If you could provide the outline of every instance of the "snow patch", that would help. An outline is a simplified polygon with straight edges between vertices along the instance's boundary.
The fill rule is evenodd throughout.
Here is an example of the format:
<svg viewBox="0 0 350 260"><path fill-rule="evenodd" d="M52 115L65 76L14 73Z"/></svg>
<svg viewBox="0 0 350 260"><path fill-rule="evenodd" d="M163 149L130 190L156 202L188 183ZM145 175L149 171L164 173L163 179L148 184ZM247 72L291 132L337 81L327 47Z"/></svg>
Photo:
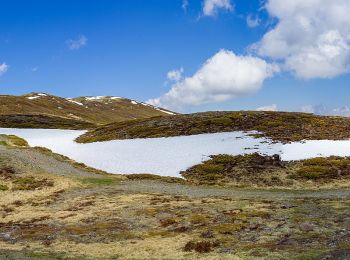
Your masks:
<svg viewBox="0 0 350 260"><path fill-rule="evenodd" d="M67 98L66 100L72 103L74 103L81 106L84 106L84 104L81 104L83 103L70 99L72 98Z"/></svg>
<svg viewBox="0 0 350 260"><path fill-rule="evenodd" d="M39 98L41 97L39 96L29 96L31 97L26 97L27 99L32 100Z"/></svg>
<svg viewBox="0 0 350 260"><path fill-rule="evenodd" d="M145 105L143 106L154 107L152 105L142 102L139 104Z"/></svg>
<svg viewBox="0 0 350 260"><path fill-rule="evenodd" d="M74 130L36 129L20 129L0 128L0 134L15 134L27 140L31 146L43 146L92 167L112 173L151 173L166 176L173 176L180 177L179 172L208 159L209 155L224 154L236 155L257 152L270 155L280 153L282 160L299 160L322 156L350 156L350 140L337 141L323 140L296 142L288 144L274 143L264 138L254 138L248 135L255 132L233 132L162 138L119 140L82 144L75 143L74 139L86 131Z"/></svg>
<svg viewBox="0 0 350 260"><path fill-rule="evenodd" d="M87 144L79 144L74 142L74 139L86 131L72 130L34 129L0 129L0 133L5 134L15 134L27 140L31 146L41 146L46 147L57 153L65 155L77 161L98 169L104 170L111 173L122 173L126 174L135 173L151 173L166 176L175 176L180 177L179 172L208 159L209 155L225 153L230 154L239 154L255 152L255 145L259 145L260 150L270 154L276 153L276 146L266 143L266 139L255 139L241 132L196 135L192 136L185 136L166 138L139 139L127 140L117 140L105 142L99 142Z"/></svg>
<svg viewBox="0 0 350 260"><path fill-rule="evenodd" d="M26 97L27 99L32 100L42 97L47 96L47 94L43 93L33 93L32 92L33 96L30 96Z"/></svg>
<svg viewBox="0 0 350 260"><path fill-rule="evenodd" d="M156 108L156 110L160 111L167 114L174 115L176 114L174 113L169 111L163 110L159 108Z"/></svg>
<svg viewBox="0 0 350 260"><path fill-rule="evenodd" d="M140 104L144 105L145 106L151 107L155 109L164 113L170 114L171 115L175 115L175 113L168 111L164 110L160 108L147 103L141 102Z"/></svg>
<svg viewBox="0 0 350 260"><path fill-rule="evenodd" d="M107 96L94 96L90 97L85 97L86 100L99 100L104 98Z"/></svg>
<svg viewBox="0 0 350 260"><path fill-rule="evenodd" d="M139 104L135 101L133 100L132 100L130 102L135 105Z"/></svg>

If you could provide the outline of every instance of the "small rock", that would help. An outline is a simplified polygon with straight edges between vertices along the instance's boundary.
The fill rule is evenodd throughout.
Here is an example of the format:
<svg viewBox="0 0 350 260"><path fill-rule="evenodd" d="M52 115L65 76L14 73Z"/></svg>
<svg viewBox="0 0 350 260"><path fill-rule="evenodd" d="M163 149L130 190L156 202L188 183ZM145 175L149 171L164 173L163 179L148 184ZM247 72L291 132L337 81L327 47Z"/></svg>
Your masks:
<svg viewBox="0 0 350 260"><path fill-rule="evenodd" d="M283 209L288 209L293 208L296 206L289 204L285 204L280 207Z"/></svg>
<svg viewBox="0 0 350 260"><path fill-rule="evenodd" d="M206 238L213 238L214 236L213 232L211 230L207 230L209 231L206 231L202 233L201 232L201 237Z"/></svg>
<svg viewBox="0 0 350 260"><path fill-rule="evenodd" d="M309 232L314 230L314 225L306 222L305 223L301 223L299 226L299 228L300 230L305 232Z"/></svg>
<svg viewBox="0 0 350 260"><path fill-rule="evenodd" d="M251 224L250 223L249 230L254 230L258 229L259 225L255 223Z"/></svg>

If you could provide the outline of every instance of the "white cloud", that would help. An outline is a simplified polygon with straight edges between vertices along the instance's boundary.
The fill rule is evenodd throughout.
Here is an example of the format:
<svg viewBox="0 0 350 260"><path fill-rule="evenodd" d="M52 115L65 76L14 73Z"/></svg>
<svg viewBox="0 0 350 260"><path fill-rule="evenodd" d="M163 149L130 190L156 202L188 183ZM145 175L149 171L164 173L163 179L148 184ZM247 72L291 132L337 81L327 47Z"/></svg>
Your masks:
<svg viewBox="0 0 350 260"><path fill-rule="evenodd" d="M250 14L249 14L246 19L246 24L247 22L248 27L253 28L259 26L261 22L261 20L258 16L254 16Z"/></svg>
<svg viewBox="0 0 350 260"><path fill-rule="evenodd" d="M188 0L182 0L182 6L181 6L184 11L186 12L187 10L187 8L189 4Z"/></svg>
<svg viewBox="0 0 350 260"><path fill-rule="evenodd" d="M268 63L260 58L248 56L236 56L233 52L226 50L221 50L205 62L197 72L193 76L184 78L174 84L168 93L162 96L148 101L152 105L171 108L179 108L188 105L198 105L207 103L222 102L234 98L251 94L259 90L265 79L271 77L278 69L276 65Z"/></svg>
<svg viewBox="0 0 350 260"><path fill-rule="evenodd" d="M1 63L3 64L0 64L0 76L1 76L7 72L9 67L10 66L5 63Z"/></svg>
<svg viewBox="0 0 350 260"><path fill-rule="evenodd" d="M181 69L173 70L169 71L167 74L167 79L173 81L178 81L182 79L183 68L179 68Z"/></svg>
<svg viewBox="0 0 350 260"><path fill-rule="evenodd" d="M314 105L316 106L311 105L307 105L303 106L301 110L302 112L311 113L318 115L338 116L350 116L350 107L348 106L336 107L331 108L327 106L321 104L319 105Z"/></svg>
<svg viewBox="0 0 350 260"><path fill-rule="evenodd" d="M234 7L233 7L230 0L204 0L203 7L203 15L208 16L215 16L217 13L219 9L223 9L227 11L232 11Z"/></svg>
<svg viewBox="0 0 350 260"><path fill-rule="evenodd" d="M66 41L67 44L69 49L72 50L77 50L86 45L88 40L86 36L82 35L80 36L76 39L70 39Z"/></svg>
<svg viewBox="0 0 350 260"><path fill-rule="evenodd" d="M323 0L295 0L291 1L279 0L267 0L266 8L271 17L277 18L277 23L275 27L265 34L261 41L253 46L259 55L282 61L284 64L284 69L293 72L297 77L306 79L317 78L331 78L346 73L350 71L350 0L335 0L331 1Z"/></svg>
<svg viewBox="0 0 350 260"><path fill-rule="evenodd" d="M257 111L277 111L278 109L276 104L271 104L273 105L259 107L255 110Z"/></svg>
<svg viewBox="0 0 350 260"><path fill-rule="evenodd" d="M307 113L314 113L315 109L314 110L314 106L310 105L306 105L302 107L301 110L302 112Z"/></svg>

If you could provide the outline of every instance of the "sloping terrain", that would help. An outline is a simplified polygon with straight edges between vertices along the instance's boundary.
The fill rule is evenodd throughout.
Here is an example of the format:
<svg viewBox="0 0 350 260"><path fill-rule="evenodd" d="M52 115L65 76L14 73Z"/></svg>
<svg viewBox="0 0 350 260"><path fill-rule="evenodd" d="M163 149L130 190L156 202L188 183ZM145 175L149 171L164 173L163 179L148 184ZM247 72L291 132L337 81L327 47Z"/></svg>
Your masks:
<svg viewBox="0 0 350 260"><path fill-rule="evenodd" d="M147 118L155 116L159 116L173 114L172 112L149 105L125 98L104 96L93 97L63 98L42 93L31 93L23 96L16 96L4 95L0 96L0 115L12 115L16 114L21 115L39 115L43 118L35 117L28 119L31 123L27 126L25 125L26 121L21 122L15 119L17 122L11 127L22 127L19 125L23 123L23 127L29 127L52 128L49 126L57 124L57 128L70 128L77 128L81 129L90 128L94 125L99 125L108 123L134 119ZM10 127L12 121L4 122L6 118L4 116L0 122L0 127ZM62 121L62 125L56 121ZM44 123L40 120L47 120Z"/></svg>
<svg viewBox="0 0 350 260"><path fill-rule="evenodd" d="M312 189L336 187L350 187L350 157L339 157L333 156L325 158L321 157L297 161L282 161L278 155L268 156L264 156L257 153L233 156L229 155L216 155L211 157L211 159L192 167L181 173L184 178L191 183L243 187L272 187L294 189L298 189L303 188Z"/></svg>
<svg viewBox="0 0 350 260"><path fill-rule="evenodd" d="M350 118L341 117L319 116L305 113L283 112L243 111L235 112L209 112L181 115L177 115L169 117L157 117L145 119L141 119L109 124L92 130L77 138L77 141L82 143L111 140L116 139L149 138L199 134L204 133L228 132L233 131L248 131L255 130L261 133L257 136L262 136L270 138L275 141L279 141L285 143L292 141L299 141L307 139L321 140L322 139L329 139L334 140L350 138Z"/></svg>
<svg viewBox="0 0 350 260"><path fill-rule="evenodd" d="M89 122L76 119L62 117L49 115L43 115L37 114L39 115L15 114L9 114L5 115L0 115L0 126L4 128L33 128L56 129L90 129L95 127L97 125Z"/></svg>
<svg viewBox="0 0 350 260"><path fill-rule="evenodd" d="M239 189L190 185L183 181L168 178L166 183L159 177L148 175L132 175L129 181L127 176L111 175L91 169L45 149L27 147L25 141L15 137L0 136L0 259L42 259L228 259L348 259L350 255L350 214L349 189L335 189L311 191Z"/></svg>

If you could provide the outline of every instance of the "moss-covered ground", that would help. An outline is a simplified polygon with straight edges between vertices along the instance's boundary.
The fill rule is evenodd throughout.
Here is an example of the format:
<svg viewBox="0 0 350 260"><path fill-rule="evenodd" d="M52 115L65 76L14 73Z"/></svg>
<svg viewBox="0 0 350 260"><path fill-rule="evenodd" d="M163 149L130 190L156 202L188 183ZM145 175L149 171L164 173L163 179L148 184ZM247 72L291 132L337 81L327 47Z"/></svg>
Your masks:
<svg viewBox="0 0 350 260"><path fill-rule="evenodd" d="M350 139L350 118L341 117L319 116L305 113L279 112L247 111L238 111L236 112L208 112L183 115L178 115L163 117L155 117L147 119L141 119L109 124L92 130L77 138L77 141L82 143L89 142L102 141L118 139L145 138L167 137L184 135L236 131L259 131L258 137L264 136L276 141L284 142L299 141L307 139L313 139L317 140L324 139Z"/></svg>
<svg viewBox="0 0 350 260"><path fill-rule="evenodd" d="M338 157L334 156L325 158L323 157L297 161L282 161L278 155L270 156L261 155L257 153L233 156L229 155L217 155L202 163L194 166L181 173L184 178L191 183L227 186L267 188L304 189L334 188L339 187L350 187L350 158L346 157Z"/></svg>

